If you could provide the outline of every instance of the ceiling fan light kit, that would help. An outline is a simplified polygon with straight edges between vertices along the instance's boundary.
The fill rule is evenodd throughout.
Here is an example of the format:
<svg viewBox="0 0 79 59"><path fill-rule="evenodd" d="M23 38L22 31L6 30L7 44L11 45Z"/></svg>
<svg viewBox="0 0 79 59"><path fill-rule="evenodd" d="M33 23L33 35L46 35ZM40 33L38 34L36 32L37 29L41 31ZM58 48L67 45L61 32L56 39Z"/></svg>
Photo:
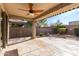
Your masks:
<svg viewBox="0 0 79 59"><path fill-rule="evenodd" d="M35 16L35 14L33 13L29 13L30 16Z"/></svg>
<svg viewBox="0 0 79 59"><path fill-rule="evenodd" d="M27 16L35 16L35 13L39 13L44 11L42 10L33 10L33 5L34 4L30 3L27 5L29 6L29 10L23 9L19 9L19 10L28 12L27 11L29 12L27 14L26 12Z"/></svg>

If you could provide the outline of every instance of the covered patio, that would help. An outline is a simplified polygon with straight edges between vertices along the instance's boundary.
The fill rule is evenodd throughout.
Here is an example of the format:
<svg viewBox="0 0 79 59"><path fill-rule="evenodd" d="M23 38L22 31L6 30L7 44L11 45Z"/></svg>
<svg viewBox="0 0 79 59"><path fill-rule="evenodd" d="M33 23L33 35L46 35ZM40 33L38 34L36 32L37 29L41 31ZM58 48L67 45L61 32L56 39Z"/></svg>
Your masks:
<svg viewBox="0 0 79 59"><path fill-rule="evenodd" d="M16 44L8 46L7 47L6 49L3 49L0 55L4 56L2 55L9 56L79 56L79 41L76 41L75 38L60 38L53 36L49 37L43 37L37 38L33 40L26 41ZM16 51L15 53L13 50L17 50ZM13 51L14 52L10 52L12 51ZM26 37L25 39L27 39Z"/></svg>
<svg viewBox="0 0 79 59"><path fill-rule="evenodd" d="M69 40L63 39L65 38L60 38L60 39L56 37L52 36L54 35L47 37L43 37L37 38L36 31L36 23L40 20L42 20L49 17L58 15L62 13L64 13L68 11L70 11L74 9L79 8L79 4L75 3L16 3L18 4L14 3L2 3L4 4L0 4L1 13L2 19L2 27L1 25L2 31L2 47L4 48L1 54L2 55L4 55L5 51L14 50L12 49L17 49L18 51L18 55L23 55L21 56L26 55L26 56L29 55L39 55L37 56L42 55L72 55L76 56L74 55L79 55L79 52L76 50L79 50L78 44L76 43L79 43L78 41L72 40L71 39ZM18 21L19 19L23 21L31 21L32 23L32 36L30 36L30 38L31 40L26 41L16 44L8 46L9 38L9 24L10 26L9 22L10 20L14 20ZM74 51L72 52L71 53L71 48ZM23 39L27 39L29 38L25 38ZM64 50L67 49L69 50ZM68 37L67 39L69 39Z"/></svg>

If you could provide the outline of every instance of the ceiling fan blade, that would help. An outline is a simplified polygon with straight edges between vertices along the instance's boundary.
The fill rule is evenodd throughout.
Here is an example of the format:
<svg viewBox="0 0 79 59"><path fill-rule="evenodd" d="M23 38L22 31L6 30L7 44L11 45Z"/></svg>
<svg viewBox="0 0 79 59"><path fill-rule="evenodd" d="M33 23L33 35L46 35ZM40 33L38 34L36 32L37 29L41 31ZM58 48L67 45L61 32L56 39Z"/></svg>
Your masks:
<svg viewBox="0 0 79 59"><path fill-rule="evenodd" d="M43 12L43 10L33 10L34 14L35 13Z"/></svg>
<svg viewBox="0 0 79 59"><path fill-rule="evenodd" d="M30 10L20 9L19 10L24 11L28 11Z"/></svg>

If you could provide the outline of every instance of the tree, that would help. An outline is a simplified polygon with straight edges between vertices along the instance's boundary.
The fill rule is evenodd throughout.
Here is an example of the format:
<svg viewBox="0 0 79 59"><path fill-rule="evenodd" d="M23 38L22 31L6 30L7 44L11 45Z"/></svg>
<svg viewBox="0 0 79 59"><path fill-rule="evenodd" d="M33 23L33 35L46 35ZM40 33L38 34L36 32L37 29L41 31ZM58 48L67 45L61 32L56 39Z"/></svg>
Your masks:
<svg viewBox="0 0 79 59"><path fill-rule="evenodd" d="M67 32L66 26L58 20L56 23L55 22L53 26L54 26L53 32L56 34L58 33L63 34Z"/></svg>
<svg viewBox="0 0 79 59"><path fill-rule="evenodd" d="M37 27L43 27L47 26L46 20L47 21L46 19L42 20L41 20L37 22ZM29 21L26 23L26 27L32 28L30 27L32 27L32 23L33 22Z"/></svg>
<svg viewBox="0 0 79 59"><path fill-rule="evenodd" d="M45 19L38 21L37 24L38 27L47 27L48 26L47 23L47 19Z"/></svg>
<svg viewBox="0 0 79 59"><path fill-rule="evenodd" d="M26 23L26 27L32 28L30 27L32 27L32 23L33 22L29 21Z"/></svg>
<svg viewBox="0 0 79 59"><path fill-rule="evenodd" d="M58 20L57 21L57 22L53 24L54 26L63 25L63 23Z"/></svg>

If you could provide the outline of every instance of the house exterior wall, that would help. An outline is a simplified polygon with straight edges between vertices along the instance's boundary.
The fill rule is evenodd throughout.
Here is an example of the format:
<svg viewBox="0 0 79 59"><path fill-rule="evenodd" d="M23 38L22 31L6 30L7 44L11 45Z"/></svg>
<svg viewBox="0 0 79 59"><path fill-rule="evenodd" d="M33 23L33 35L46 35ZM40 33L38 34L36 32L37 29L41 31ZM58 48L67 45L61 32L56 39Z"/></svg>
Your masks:
<svg viewBox="0 0 79 59"><path fill-rule="evenodd" d="M69 25L79 25L79 21L71 21L73 22L69 22Z"/></svg>

